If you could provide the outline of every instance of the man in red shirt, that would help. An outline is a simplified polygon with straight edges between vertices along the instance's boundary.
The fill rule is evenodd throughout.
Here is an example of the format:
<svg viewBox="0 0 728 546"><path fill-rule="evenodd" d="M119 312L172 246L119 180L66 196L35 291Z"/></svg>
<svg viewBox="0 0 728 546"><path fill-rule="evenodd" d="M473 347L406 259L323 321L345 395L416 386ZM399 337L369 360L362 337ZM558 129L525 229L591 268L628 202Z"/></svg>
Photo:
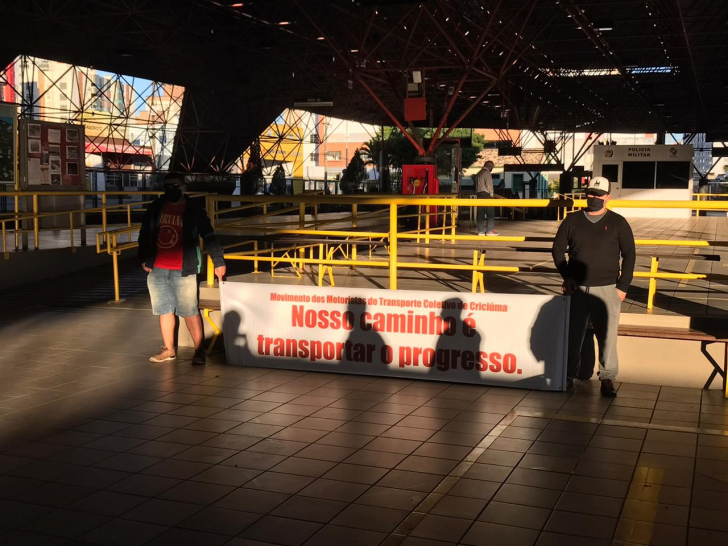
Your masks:
<svg viewBox="0 0 728 546"><path fill-rule="evenodd" d="M139 255L143 268L148 274L147 282L151 298L153 313L160 317L160 327L164 346L160 353L149 358L153 362L161 362L176 359L174 337L176 325L176 316L183 317L192 338L195 348L192 364L201 365L205 363L202 322L198 307L198 290L197 275L200 270L202 261L199 244L201 238L213 261L216 275L221 281L226 271L223 254L201 200L188 198L184 194L184 179L181 174L170 173L164 179L164 195L152 203L146 212L139 234Z"/></svg>

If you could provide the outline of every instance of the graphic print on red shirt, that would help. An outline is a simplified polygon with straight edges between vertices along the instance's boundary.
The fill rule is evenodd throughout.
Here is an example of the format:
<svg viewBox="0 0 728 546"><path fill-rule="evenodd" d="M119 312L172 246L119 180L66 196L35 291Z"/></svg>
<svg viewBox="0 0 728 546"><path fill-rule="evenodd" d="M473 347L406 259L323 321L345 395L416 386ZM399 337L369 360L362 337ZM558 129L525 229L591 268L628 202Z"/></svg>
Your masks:
<svg viewBox="0 0 728 546"><path fill-rule="evenodd" d="M174 270L181 270L183 262L183 239L182 218L187 204L184 202L178 204L166 203L163 208L160 216L159 225L159 230L157 240L157 255L155 260L154 267L163 269Z"/></svg>

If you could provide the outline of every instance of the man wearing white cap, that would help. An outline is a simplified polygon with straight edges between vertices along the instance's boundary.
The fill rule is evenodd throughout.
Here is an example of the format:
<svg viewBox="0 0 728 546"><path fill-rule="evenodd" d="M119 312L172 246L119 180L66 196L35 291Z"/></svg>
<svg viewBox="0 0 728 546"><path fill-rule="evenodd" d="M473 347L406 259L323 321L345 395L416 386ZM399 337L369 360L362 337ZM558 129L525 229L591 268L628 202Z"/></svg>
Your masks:
<svg viewBox="0 0 728 546"><path fill-rule="evenodd" d="M589 318L593 324L599 348L599 375L602 395L612 397L617 395L614 383L618 370L617 345L617 334L621 304L632 280L636 257L633 233L626 219L615 212L607 210L606 205L610 199L610 181L603 177L596 177L591 179L586 190L587 210L569 214L559 228L553 243L552 254L554 262L564 280L562 288L564 294L571 296L567 377L567 384L572 387L578 371L581 347ZM567 248L569 253L568 262L566 258Z"/></svg>

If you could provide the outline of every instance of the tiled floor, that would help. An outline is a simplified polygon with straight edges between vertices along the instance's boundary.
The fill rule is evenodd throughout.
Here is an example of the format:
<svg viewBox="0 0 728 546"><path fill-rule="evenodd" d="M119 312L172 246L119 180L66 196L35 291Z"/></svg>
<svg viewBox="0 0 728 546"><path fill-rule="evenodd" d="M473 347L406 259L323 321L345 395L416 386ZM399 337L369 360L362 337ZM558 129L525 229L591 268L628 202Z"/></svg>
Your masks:
<svg viewBox="0 0 728 546"><path fill-rule="evenodd" d="M552 393L346 375L229 367L218 354L205 368L192 368L187 351L175 362L152 365L146 359L158 346L156 326L140 283L121 307L102 303L108 287L96 288L91 273L62 278L55 284L1 295L0 352L0 544L144 544L262 546L401 545L405 546L482 545L728 545L728 406L718 391L621 384L616 401L601 399L592 383L584 383L573 393ZM97 301L84 300L72 307L72 285L84 285Z"/></svg>

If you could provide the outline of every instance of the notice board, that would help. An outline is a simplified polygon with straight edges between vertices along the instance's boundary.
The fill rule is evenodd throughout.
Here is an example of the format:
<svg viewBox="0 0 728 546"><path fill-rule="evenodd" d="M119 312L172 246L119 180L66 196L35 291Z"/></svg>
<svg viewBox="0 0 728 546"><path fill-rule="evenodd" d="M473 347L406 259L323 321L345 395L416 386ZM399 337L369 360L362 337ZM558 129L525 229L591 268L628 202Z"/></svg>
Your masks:
<svg viewBox="0 0 728 546"><path fill-rule="evenodd" d="M80 125L58 123L36 120L21 120L19 129L20 149L20 179L22 189L69 189L78 190L85 188L85 142L84 127Z"/></svg>

